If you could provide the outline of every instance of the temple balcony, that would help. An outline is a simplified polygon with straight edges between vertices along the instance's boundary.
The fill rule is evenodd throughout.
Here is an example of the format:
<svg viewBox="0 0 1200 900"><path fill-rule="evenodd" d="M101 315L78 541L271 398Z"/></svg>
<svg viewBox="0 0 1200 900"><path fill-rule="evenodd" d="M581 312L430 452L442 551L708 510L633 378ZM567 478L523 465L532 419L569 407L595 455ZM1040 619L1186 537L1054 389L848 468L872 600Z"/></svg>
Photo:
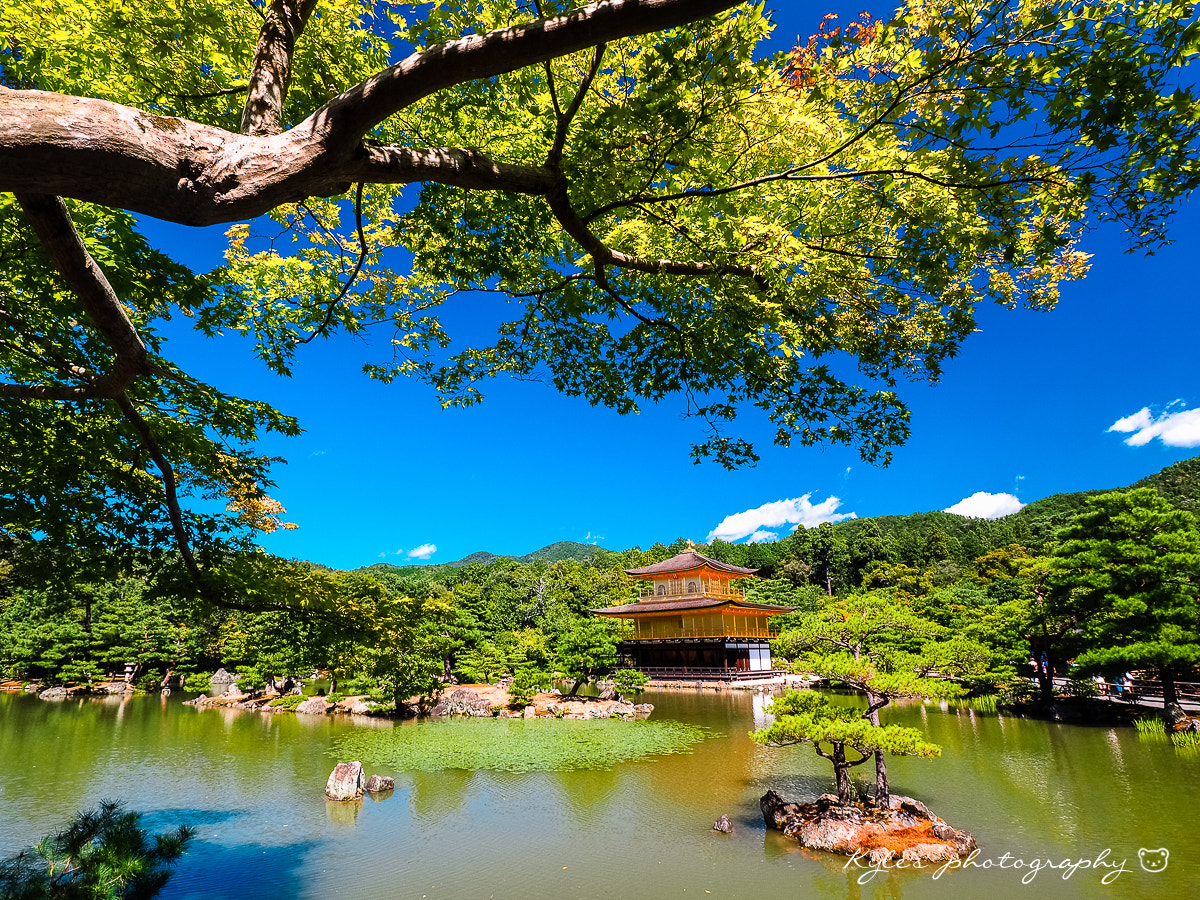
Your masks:
<svg viewBox="0 0 1200 900"><path fill-rule="evenodd" d="M745 591L737 581L719 581L715 579L689 579L662 583L643 583L639 585L638 601L647 601L692 598L710 598L740 600L745 600Z"/></svg>

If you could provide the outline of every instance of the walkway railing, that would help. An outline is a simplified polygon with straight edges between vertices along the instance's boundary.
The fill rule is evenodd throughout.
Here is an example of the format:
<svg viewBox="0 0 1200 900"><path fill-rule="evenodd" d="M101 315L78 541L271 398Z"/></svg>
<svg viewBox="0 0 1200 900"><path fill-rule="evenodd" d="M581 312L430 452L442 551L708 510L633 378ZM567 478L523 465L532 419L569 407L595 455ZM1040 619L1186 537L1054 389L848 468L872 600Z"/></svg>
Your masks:
<svg viewBox="0 0 1200 900"><path fill-rule="evenodd" d="M673 667L662 667L640 666L637 670L653 679L701 680L706 679L731 680L735 681L774 677L786 673L785 669L772 669L752 671L725 667L681 666Z"/></svg>

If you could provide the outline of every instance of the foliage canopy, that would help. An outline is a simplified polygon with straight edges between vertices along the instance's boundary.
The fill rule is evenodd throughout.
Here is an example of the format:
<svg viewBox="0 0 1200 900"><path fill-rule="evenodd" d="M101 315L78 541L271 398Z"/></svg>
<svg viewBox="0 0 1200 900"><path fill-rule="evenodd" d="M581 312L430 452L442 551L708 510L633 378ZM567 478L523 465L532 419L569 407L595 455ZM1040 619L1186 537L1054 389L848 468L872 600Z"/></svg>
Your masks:
<svg viewBox="0 0 1200 900"><path fill-rule="evenodd" d="M903 379L934 380L973 329L980 302L1052 308L1061 283L1088 269L1079 241L1090 208L1127 225L1137 247L1161 244L1172 205L1197 185L1198 108L1179 71L1195 56L1199 34L1188 3L1060 0L910 2L888 24L867 19L818 35L792 53L762 58L758 48L772 26L763 6L722 0L624 0L587 6L507 0L433 5L265 0L244 4L54 0L0 11L0 188L0 311L10 336L0 343L0 415L11 461L0 468L5 529L38 536L179 550L185 568L211 599L228 601L237 589L205 577L257 530L284 526L254 442L264 429L294 434L298 424L264 405L224 395L173 366L156 329L168 316L187 315L203 333L243 332L275 371L289 373L303 344L336 333L391 328L394 356L366 361L367 373L387 381L410 375L431 384L444 405L477 403L488 377L549 378L560 391L624 413L678 394L707 431L692 453L734 467L757 459L752 443L728 430L751 407L767 417L777 444L848 443L879 463L908 435L908 411L896 389ZM199 277L146 246L126 210L184 223L229 223L226 266ZM499 293L516 312L487 344L460 348L446 331L439 310L467 292ZM225 516L187 511L203 498L227 500Z"/></svg>

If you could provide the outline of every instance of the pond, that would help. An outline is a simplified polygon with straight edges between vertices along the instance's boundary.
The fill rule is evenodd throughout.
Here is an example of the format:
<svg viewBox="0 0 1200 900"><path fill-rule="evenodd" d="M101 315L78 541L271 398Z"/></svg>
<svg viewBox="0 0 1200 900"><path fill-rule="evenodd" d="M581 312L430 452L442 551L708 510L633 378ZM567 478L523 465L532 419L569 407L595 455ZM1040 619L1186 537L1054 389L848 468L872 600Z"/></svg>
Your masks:
<svg viewBox="0 0 1200 900"><path fill-rule="evenodd" d="M122 798L158 831L186 821L201 830L162 896L166 898L516 898L798 897L915 898L1079 897L1154 898L1200 896L1195 886L1200 854L1193 832L1200 803L1200 758L1140 737L1133 728L1085 727L983 714L964 707L915 704L889 711L888 721L921 726L944 749L940 760L890 759L893 791L920 798L951 824L976 834L984 867L947 873L845 869L846 858L808 853L762 824L757 799L771 787L788 799L809 799L832 787L829 766L807 747L772 749L753 744L746 733L766 723L761 697L747 691L648 691L656 719L701 725L711 733L684 754L650 756L593 770L515 772L502 770L402 771L364 759L366 772L394 776L397 790L383 801L333 805L321 796L337 743L366 729L398 730L397 739L439 725L191 708L179 696L52 702L15 694L0 695L0 850L5 856L63 823L74 811L106 798ZM1092 861L1106 853L1105 862L1124 863L1124 871L1102 885L1111 869L1029 870L1030 860ZM1165 870L1150 873L1139 862L1139 849L1170 851ZM499 738L498 721L472 720L481 742ZM731 837L710 830L723 812L735 823ZM528 722L530 726L571 728L575 722Z"/></svg>

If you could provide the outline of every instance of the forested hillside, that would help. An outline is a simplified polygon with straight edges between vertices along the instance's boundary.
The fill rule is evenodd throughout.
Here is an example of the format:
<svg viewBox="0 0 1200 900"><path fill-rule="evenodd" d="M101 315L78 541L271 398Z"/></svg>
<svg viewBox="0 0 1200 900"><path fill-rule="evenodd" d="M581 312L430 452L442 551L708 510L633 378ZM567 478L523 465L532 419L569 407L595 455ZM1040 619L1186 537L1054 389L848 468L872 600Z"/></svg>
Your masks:
<svg viewBox="0 0 1200 900"><path fill-rule="evenodd" d="M336 679L394 701L437 690L442 678L491 679L505 673L602 671L615 665L619 625L592 617L588 610L627 602L636 595L635 582L621 570L667 559L690 546L686 539L618 552L581 544L557 543L519 559L497 558L457 565L395 567L381 564L350 572L263 556L255 563L255 583L242 585L243 603L222 608L198 601L177 559L82 551L63 559L36 539L8 534L0 542L0 675L45 682L81 683L136 666L134 678L145 687L223 666L238 673L245 687L260 688L282 676L325 669ZM751 599L797 607L779 622L786 628L839 597L871 592L989 648L990 670L1001 677L1031 652L1028 634L1040 633L1040 651L1057 660L1077 655L1081 619L1054 606L1055 571L1066 571L1061 542L1084 534L1082 522L1096 519L1099 491L1051 496L1000 520L971 519L941 512L851 520L798 531L774 543L739 545L718 541L694 547L715 559L760 570L748 589ZM1193 507L1200 488L1199 457L1170 467L1138 483L1160 492L1164 510ZM1171 513L1175 527L1195 521L1188 513ZM777 652L790 655L786 633Z"/></svg>

